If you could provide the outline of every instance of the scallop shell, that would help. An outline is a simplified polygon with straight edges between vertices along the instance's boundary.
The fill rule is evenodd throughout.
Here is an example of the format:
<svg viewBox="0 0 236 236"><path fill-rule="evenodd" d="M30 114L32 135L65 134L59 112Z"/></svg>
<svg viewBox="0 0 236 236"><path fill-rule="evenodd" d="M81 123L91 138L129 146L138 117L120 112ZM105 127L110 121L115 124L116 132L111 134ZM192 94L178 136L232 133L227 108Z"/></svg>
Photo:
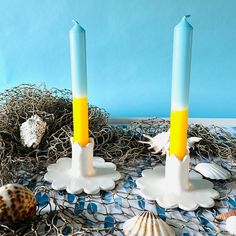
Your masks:
<svg viewBox="0 0 236 236"><path fill-rule="evenodd" d="M196 165L195 170L202 174L203 176L211 179L220 180L220 179L225 180L231 177L231 176L230 172L218 165L214 163L200 163Z"/></svg>
<svg viewBox="0 0 236 236"><path fill-rule="evenodd" d="M153 213L147 211L145 212L144 212L140 215L138 215L128 220L124 223L123 230L126 236L174 236L175 232L171 229L169 225L162 220L157 218Z"/></svg>
<svg viewBox="0 0 236 236"><path fill-rule="evenodd" d="M232 235L236 235L236 216L229 216L231 217L227 218L226 223L226 230Z"/></svg>
<svg viewBox="0 0 236 236"><path fill-rule="evenodd" d="M21 124L20 131L21 141L24 146L36 148L39 145L46 130L47 126L46 122L45 122L37 115L33 115L27 120L23 123Z"/></svg>
<svg viewBox="0 0 236 236"><path fill-rule="evenodd" d="M18 184L9 184L2 186L0 189L0 222L3 223L13 223L21 221L26 219L30 217L35 214L37 205L37 202L33 193L28 189Z"/></svg>
<svg viewBox="0 0 236 236"><path fill-rule="evenodd" d="M236 210L233 210L231 211L217 215L216 216L215 218L219 220L224 220L231 216L236 216Z"/></svg>

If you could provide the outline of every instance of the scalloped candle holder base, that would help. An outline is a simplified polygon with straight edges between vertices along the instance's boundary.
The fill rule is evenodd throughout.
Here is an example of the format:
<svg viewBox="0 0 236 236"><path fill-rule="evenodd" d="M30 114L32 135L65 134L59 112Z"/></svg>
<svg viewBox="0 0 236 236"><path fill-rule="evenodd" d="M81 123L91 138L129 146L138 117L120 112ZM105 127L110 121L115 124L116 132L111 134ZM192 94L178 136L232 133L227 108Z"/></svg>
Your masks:
<svg viewBox="0 0 236 236"><path fill-rule="evenodd" d="M140 189L140 195L149 200L155 200L161 207L166 208L174 208L178 207L184 210L194 210L200 207L208 208L213 207L215 203L213 199L219 198L219 193L212 188L214 187L213 183L207 180L203 179L201 175L193 171L189 172L189 164L190 158L188 154L181 162L176 156L172 155L171 156L167 155L166 160L166 166L158 166L153 169L145 170L142 173L142 177L136 181L137 185Z"/></svg>
<svg viewBox="0 0 236 236"><path fill-rule="evenodd" d="M90 143L85 146L86 147L81 147L78 142L73 142L71 138L72 148L72 158L62 158L58 159L56 163L48 166L47 171L44 177L45 180L52 183L52 188L56 190L62 190L66 189L67 192L73 194L78 194L83 191L88 194L95 194L102 190L112 190L115 186L115 182L121 178L120 172L116 171L116 165L109 162L105 162L104 158L98 157L93 157L93 152L94 142L92 138L90 138Z"/></svg>

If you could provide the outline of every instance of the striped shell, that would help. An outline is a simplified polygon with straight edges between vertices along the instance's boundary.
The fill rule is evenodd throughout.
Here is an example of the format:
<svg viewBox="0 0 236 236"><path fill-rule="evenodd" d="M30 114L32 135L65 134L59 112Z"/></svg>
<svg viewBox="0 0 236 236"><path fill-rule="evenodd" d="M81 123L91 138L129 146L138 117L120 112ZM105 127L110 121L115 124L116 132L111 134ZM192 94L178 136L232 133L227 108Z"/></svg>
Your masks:
<svg viewBox="0 0 236 236"><path fill-rule="evenodd" d="M203 176L211 179L220 180L220 179L225 180L231 177L231 176L230 172L218 165L214 163L198 163L200 164L196 165L195 170L202 174Z"/></svg>
<svg viewBox="0 0 236 236"><path fill-rule="evenodd" d="M216 219L220 220L224 220L231 216L236 216L236 210L233 210L231 211L217 215L216 214Z"/></svg>
<svg viewBox="0 0 236 236"><path fill-rule="evenodd" d="M26 219L30 217L35 214L37 205L37 202L33 193L28 189L18 184L9 184L2 186L0 189L0 222L3 223L13 223L21 221Z"/></svg>
<svg viewBox="0 0 236 236"><path fill-rule="evenodd" d="M174 231L170 228L170 226L160 219L156 219L158 218L152 213L147 211L145 212L144 212L140 215L138 215L128 220L124 223L123 230L126 236L173 236L175 235Z"/></svg>

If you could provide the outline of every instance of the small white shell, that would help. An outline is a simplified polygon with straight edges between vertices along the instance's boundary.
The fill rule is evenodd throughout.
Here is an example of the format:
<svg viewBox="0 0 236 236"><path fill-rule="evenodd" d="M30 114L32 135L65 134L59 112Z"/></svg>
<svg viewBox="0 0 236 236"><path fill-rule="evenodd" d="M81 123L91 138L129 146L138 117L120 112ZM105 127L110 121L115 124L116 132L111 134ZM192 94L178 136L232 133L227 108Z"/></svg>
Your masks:
<svg viewBox="0 0 236 236"><path fill-rule="evenodd" d="M187 141L189 142L187 143L188 149L193 148L194 150L194 144L202 140L202 138L196 137L190 137L190 139L189 137Z"/></svg>
<svg viewBox="0 0 236 236"><path fill-rule="evenodd" d="M23 123L21 125L20 130L20 134L22 143L24 146L36 148L40 143L43 136L45 132L47 127L46 122L45 122L37 115L33 115L27 120Z"/></svg>
<svg viewBox="0 0 236 236"><path fill-rule="evenodd" d="M175 232L173 231L169 225L162 220L157 218L153 213L146 211L139 215L138 215L128 220L124 223L123 230L126 236L174 236Z"/></svg>
<svg viewBox="0 0 236 236"><path fill-rule="evenodd" d="M147 149L154 149L154 153L158 153L161 152L161 155L164 155L167 148L168 148L169 144L169 138L170 134L169 129L167 132L163 132L159 134L158 134L152 138L153 137L144 134L143 136L148 139L150 140L148 141L138 141L141 143L148 144L151 146Z"/></svg>
<svg viewBox="0 0 236 236"><path fill-rule="evenodd" d="M230 172L218 165L214 163L200 163L196 165L195 170L202 174L203 176L211 179L220 180L220 179L225 180L229 178L230 178L231 175Z"/></svg>
<svg viewBox="0 0 236 236"><path fill-rule="evenodd" d="M235 235L236 235L236 216L229 216L231 217L227 218L226 223L226 229L230 234Z"/></svg>
<svg viewBox="0 0 236 236"><path fill-rule="evenodd" d="M147 141L140 141L138 142L146 144L150 145L151 146L147 149L154 149L154 153L157 154L161 152L161 155L165 155L169 148L169 142L170 134L170 130L166 131L168 132L164 132L160 133L153 137L149 136L144 134L143 136L149 140ZM195 137L190 137L189 139L188 137L187 147L188 149L193 148L194 148L194 144L200 141L203 138Z"/></svg>

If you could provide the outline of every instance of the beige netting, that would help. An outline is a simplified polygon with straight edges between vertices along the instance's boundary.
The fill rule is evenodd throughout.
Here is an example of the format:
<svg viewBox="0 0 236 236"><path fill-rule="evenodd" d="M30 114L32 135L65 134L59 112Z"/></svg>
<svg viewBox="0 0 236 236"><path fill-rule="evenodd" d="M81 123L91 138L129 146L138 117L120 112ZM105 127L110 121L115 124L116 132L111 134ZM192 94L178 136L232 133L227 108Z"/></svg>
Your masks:
<svg viewBox="0 0 236 236"><path fill-rule="evenodd" d="M72 114L71 91L55 89L48 90L45 86L23 85L4 91L0 96L0 186L7 183L18 182L30 188L37 194L49 197L43 206L39 207L37 214L32 220L19 224L10 226L0 225L0 235L48 235L74 233L78 235L94 235L94 231L99 235L112 235L123 234L120 225L123 221L118 217L122 216L128 219L136 212L141 210L129 203L137 198L136 194L122 190L118 187L112 192L109 203L103 199L102 195L89 196L85 195L76 196L73 202L69 201L65 191L58 192L51 189L48 183L44 183L43 176L48 165L55 162L58 158L71 155L70 137L72 136ZM140 176L140 170L152 167L165 160L160 155L151 153L147 146L137 141L144 140L142 134L153 136L160 132L165 131L169 128L169 122L161 119L151 119L133 123L127 126L109 126L108 121L108 115L103 109L89 105L89 119L90 135L95 139L95 155L100 156L116 164L119 171L125 175L118 183L117 187L129 176L136 172L136 176ZM197 124L189 126L189 135L203 138L202 142L196 145L193 155L198 159L211 159L215 156L228 160L232 163L236 161L236 139L222 128L218 127L206 127ZM49 126L40 144L36 149L24 147L21 143L19 129L21 124L34 114L39 115ZM84 210L75 215L75 206L80 203L80 198L85 198L83 205L87 206L90 202L94 202L101 207L96 212L90 209L89 217ZM120 204L120 213L112 213L109 207L116 202L117 195L127 204ZM103 218L107 215L112 215L116 223L110 229L105 229ZM134 183L130 188L136 187ZM87 226L90 221L91 228ZM151 202L154 206L158 204ZM198 231L202 230L200 225ZM48 210L44 211L47 206Z"/></svg>

